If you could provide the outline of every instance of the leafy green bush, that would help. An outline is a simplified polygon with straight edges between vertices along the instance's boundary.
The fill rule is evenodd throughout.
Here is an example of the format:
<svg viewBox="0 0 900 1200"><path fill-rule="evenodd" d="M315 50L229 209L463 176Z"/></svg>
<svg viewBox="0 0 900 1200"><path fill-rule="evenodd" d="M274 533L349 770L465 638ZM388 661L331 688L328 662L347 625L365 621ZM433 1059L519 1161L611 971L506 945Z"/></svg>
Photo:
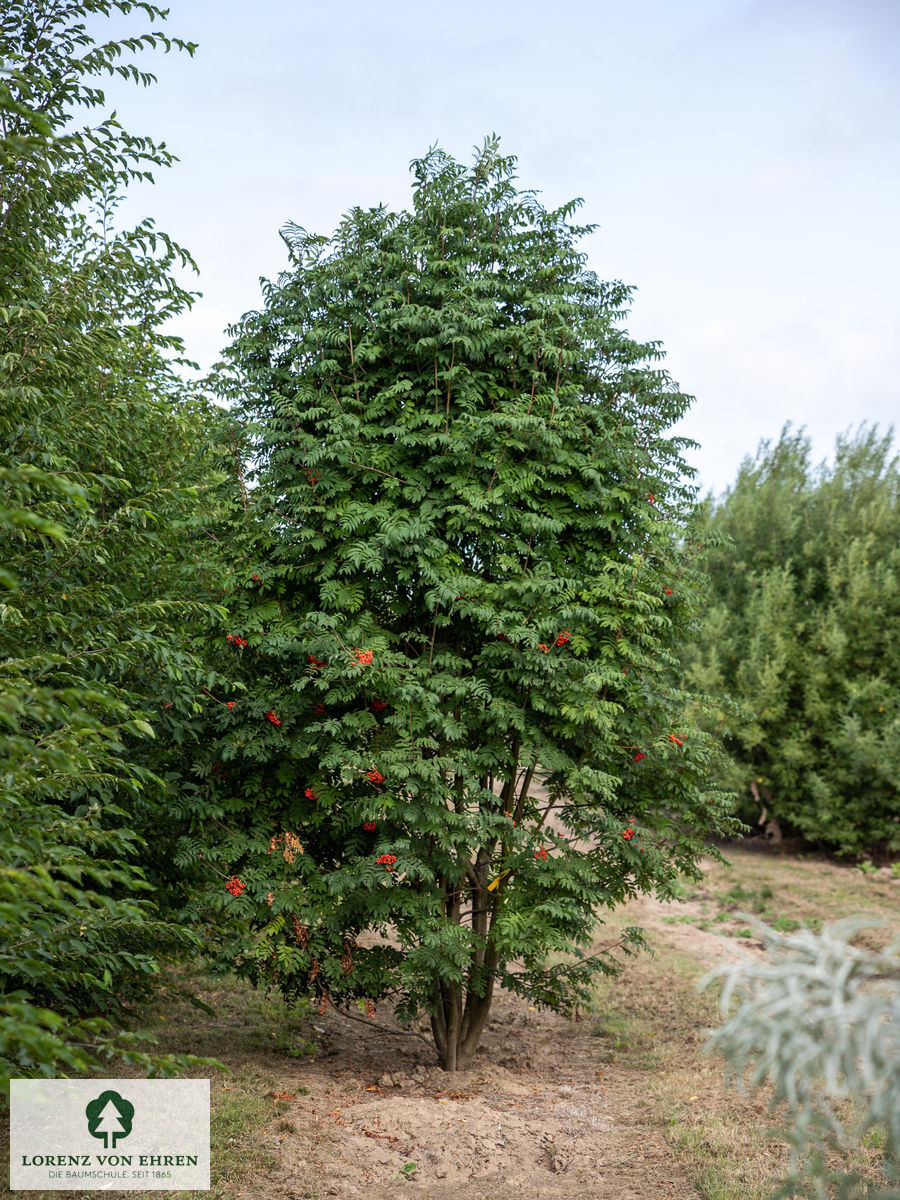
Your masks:
<svg viewBox="0 0 900 1200"><path fill-rule="evenodd" d="M868 429L838 440L833 464L812 468L809 438L786 428L777 444L763 443L755 461L745 460L735 484L718 504L707 503L706 528L719 542L710 551L711 599L689 653L689 677L696 688L734 699L751 717L720 716L736 764L726 782L742 795L741 815L748 821L775 821L774 832L797 833L847 854L900 851L900 500L900 473L890 437Z"/></svg>
<svg viewBox="0 0 900 1200"><path fill-rule="evenodd" d="M197 937L157 911L141 861L148 853L143 836L159 823L162 790L157 759L145 749L164 705L169 728L200 705L200 663L190 648L193 627L219 618L192 556L190 538L206 518L215 410L184 394L169 357L180 345L158 327L192 299L172 278L173 267L191 260L148 221L131 231L115 233L112 220L117 189L172 157L154 143L127 134L111 117L83 129L72 125L74 110L103 103L90 77L114 71L146 81L121 55L158 41L192 49L157 34L96 47L80 20L87 15L138 9L153 19L164 15L150 4L93 2L62 5L9 0L0 17L0 114L0 253L5 267L0 278L0 559L0 988L0 1065L18 1075L88 1065L96 1052L135 1045L108 1023L157 973L159 956L195 945Z"/></svg>
<svg viewBox="0 0 900 1200"><path fill-rule="evenodd" d="M251 939L227 938L222 959L290 996L315 992L322 1003L394 997L401 1020L427 1013L442 1065L461 1070L472 1061L498 982L537 1003L565 1010L589 1003L591 980L613 966L610 952L589 952L597 913L642 890L668 895L682 872L696 873L707 831L730 829L727 798L710 783L719 769L715 744L693 721L697 703L673 683L674 654L696 603L695 549L684 531L692 493L681 481L680 441L663 435L689 403L657 365L658 347L633 343L620 327L629 291L586 272L571 203L551 212L513 185L513 164L489 139L470 170L436 149L415 163L414 212L352 209L332 239L285 231L297 268L266 288L265 309L244 317L218 380L250 423L244 501L231 534L230 624L219 645L239 663L245 692L222 693L201 771L210 789L180 858L186 870L216 855L222 908L251 922Z"/></svg>

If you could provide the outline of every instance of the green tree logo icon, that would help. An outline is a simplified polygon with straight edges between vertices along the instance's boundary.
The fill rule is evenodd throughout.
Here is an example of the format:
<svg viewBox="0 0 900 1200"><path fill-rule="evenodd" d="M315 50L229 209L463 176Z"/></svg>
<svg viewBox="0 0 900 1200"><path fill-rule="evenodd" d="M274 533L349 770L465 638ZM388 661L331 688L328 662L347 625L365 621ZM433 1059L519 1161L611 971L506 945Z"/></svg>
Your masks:
<svg viewBox="0 0 900 1200"><path fill-rule="evenodd" d="M117 1140L128 1136L131 1132L134 1106L115 1091L108 1090L101 1093L98 1097L87 1104L85 1112L88 1119L88 1129L92 1136L104 1139L104 1149L115 1148Z"/></svg>

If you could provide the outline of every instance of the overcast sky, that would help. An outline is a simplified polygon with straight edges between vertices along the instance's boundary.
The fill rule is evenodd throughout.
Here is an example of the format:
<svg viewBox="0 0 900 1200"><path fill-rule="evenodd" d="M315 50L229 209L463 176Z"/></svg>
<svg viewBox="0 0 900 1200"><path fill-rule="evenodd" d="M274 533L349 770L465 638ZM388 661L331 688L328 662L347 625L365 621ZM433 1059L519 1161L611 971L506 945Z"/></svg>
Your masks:
<svg viewBox="0 0 900 1200"><path fill-rule="evenodd" d="M329 234L350 206L411 206L409 162L435 143L466 162L487 133L498 132L503 152L517 156L520 187L538 189L547 207L581 195L580 219L601 226L586 244L592 270L638 288L627 328L635 337L662 341L670 373L697 401L677 430L702 445L690 456L702 487L720 492L732 481L741 459L788 422L808 427L818 457L829 455L836 433L864 421L888 427L900 412L900 0L499 0L363 0L172 0L166 32L200 44L195 55L142 56L160 82L146 91L116 81L103 85L127 130L164 140L182 161L150 186L135 187L122 211L129 222L147 214L190 250L199 264L202 299L176 325L190 356L207 368L227 341L224 327L260 304L259 276L275 277L287 262L278 230L287 220ZM138 15L90 24L102 39L147 27Z"/></svg>

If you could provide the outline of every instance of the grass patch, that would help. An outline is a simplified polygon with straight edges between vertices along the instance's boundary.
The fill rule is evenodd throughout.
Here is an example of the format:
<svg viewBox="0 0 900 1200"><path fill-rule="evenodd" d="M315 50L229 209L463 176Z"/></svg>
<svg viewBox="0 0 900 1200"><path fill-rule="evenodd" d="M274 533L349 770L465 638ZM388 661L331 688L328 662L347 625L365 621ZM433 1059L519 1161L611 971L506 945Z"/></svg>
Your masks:
<svg viewBox="0 0 900 1200"><path fill-rule="evenodd" d="M804 926L817 931L824 924L857 914L886 921L885 929L866 932L861 941L873 946L885 946L897 926L897 912L900 907L900 878L890 867L867 872L856 867L819 859L802 859L738 848L727 849L728 865L710 863L703 889L706 897L717 909L750 912L782 932L791 932Z"/></svg>

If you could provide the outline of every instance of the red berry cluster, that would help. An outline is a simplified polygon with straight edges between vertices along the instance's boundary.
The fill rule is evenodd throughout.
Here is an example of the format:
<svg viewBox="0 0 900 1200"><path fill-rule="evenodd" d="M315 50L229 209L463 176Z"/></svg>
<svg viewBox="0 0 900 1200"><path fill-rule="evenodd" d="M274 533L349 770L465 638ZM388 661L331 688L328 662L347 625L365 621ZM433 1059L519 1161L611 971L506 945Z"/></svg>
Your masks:
<svg viewBox="0 0 900 1200"><path fill-rule="evenodd" d="M680 746L683 746L683 740L672 734L669 735L669 740L674 743Z"/></svg>
<svg viewBox="0 0 900 1200"><path fill-rule="evenodd" d="M535 849L534 854L535 858L543 861L548 858L548 853L546 849L542 844Z"/></svg>
<svg viewBox="0 0 900 1200"><path fill-rule="evenodd" d="M373 832L376 828L376 821L367 821L363 823L363 829L368 832Z"/></svg>
<svg viewBox="0 0 900 1200"><path fill-rule="evenodd" d="M639 762L646 758L646 754L640 750L634 757L634 762Z"/></svg>
<svg viewBox="0 0 900 1200"><path fill-rule="evenodd" d="M665 592L666 595L672 595L674 590L670 587L666 587Z"/></svg>
<svg viewBox="0 0 900 1200"><path fill-rule="evenodd" d="M305 789L304 795L307 799L314 802L318 799L317 795L310 786Z"/></svg>
<svg viewBox="0 0 900 1200"><path fill-rule="evenodd" d="M252 576L252 580L253 582L257 582L259 581L259 577L258 573L254 573Z"/></svg>
<svg viewBox="0 0 900 1200"><path fill-rule="evenodd" d="M326 665L326 660L321 660L311 653L308 657L308 661L311 665L313 669L317 670L320 669Z"/></svg>
<svg viewBox="0 0 900 1200"><path fill-rule="evenodd" d="M322 716L326 715L327 711L326 707L319 703L315 703L312 707L312 711L314 715L318 716Z"/></svg>
<svg viewBox="0 0 900 1200"><path fill-rule="evenodd" d="M376 860L376 865L383 865L388 871L392 870L396 861L396 856L391 854L381 854Z"/></svg>
<svg viewBox="0 0 900 1200"><path fill-rule="evenodd" d="M385 701L378 699L374 699L369 702L369 707L372 712L377 714L385 710L388 704Z"/></svg>
<svg viewBox="0 0 900 1200"><path fill-rule="evenodd" d="M266 719L276 727L281 727L281 720L277 716L273 710L269 710L264 715Z"/></svg>
<svg viewBox="0 0 900 1200"><path fill-rule="evenodd" d="M385 778L380 772L374 769L371 769L365 774L368 781L376 785L378 785L384 782Z"/></svg>
<svg viewBox="0 0 900 1200"><path fill-rule="evenodd" d="M228 634L226 640L230 643L238 647L245 647L249 644L246 640L236 635Z"/></svg>
<svg viewBox="0 0 900 1200"><path fill-rule="evenodd" d="M562 647L570 641L571 635L568 631L563 631L558 636L555 643L556 647Z"/></svg>
<svg viewBox="0 0 900 1200"><path fill-rule="evenodd" d="M235 876L231 876L226 883L226 890L233 896L237 897L246 889L246 885Z"/></svg>
<svg viewBox="0 0 900 1200"><path fill-rule="evenodd" d="M234 708L235 707L235 703L234 701L231 701L227 702L227 708L230 710Z"/></svg>
<svg viewBox="0 0 900 1200"><path fill-rule="evenodd" d="M655 498L653 494L649 492L647 498L650 504L654 504L655 500Z"/></svg>
<svg viewBox="0 0 900 1200"><path fill-rule="evenodd" d="M355 658L359 664L365 666L370 664L373 659L373 653L371 650L367 650L357 647L355 653Z"/></svg>
<svg viewBox="0 0 900 1200"><path fill-rule="evenodd" d="M629 828L624 831L623 832L622 836L625 840L629 840L633 838L635 834L634 828Z"/></svg>
<svg viewBox="0 0 900 1200"><path fill-rule="evenodd" d="M315 488L315 486L322 477L321 473L312 471L308 467L305 471L306 476L311 487Z"/></svg>
<svg viewBox="0 0 900 1200"><path fill-rule="evenodd" d="M509 640L508 636L503 632L496 635L497 639L501 641L508 642Z"/></svg>

